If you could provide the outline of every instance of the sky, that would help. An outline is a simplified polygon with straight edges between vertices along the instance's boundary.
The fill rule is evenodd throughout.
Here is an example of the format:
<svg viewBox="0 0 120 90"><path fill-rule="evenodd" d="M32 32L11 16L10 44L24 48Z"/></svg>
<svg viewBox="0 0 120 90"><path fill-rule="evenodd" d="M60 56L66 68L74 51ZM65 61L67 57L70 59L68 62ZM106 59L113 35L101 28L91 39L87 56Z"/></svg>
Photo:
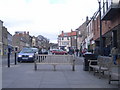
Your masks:
<svg viewBox="0 0 120 90"><path fill-rule="evenodd" d="M29 32L31 36L35 36L42 35L50 40L50 42L57 43L57 38L61 31L68 32L70 32L72 28L72 30L74 30L78 28L86 19L86 16L91 17L98 9L98 0L0 0L0 21L1 19L4 23L3 24L8 30L12 35L16 32L14 31L29 31Z"/></svg>

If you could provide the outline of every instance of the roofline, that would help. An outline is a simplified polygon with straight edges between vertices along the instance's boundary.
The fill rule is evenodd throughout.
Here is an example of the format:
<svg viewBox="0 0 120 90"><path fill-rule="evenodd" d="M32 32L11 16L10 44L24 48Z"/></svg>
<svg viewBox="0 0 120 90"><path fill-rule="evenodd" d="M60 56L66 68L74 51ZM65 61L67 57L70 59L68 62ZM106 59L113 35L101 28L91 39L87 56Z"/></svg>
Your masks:
<svg viewBox="0 0 120 90"><path fill-rule="evenodd" d="M1 19L0 21L3 23L3 21Z"/></svg>

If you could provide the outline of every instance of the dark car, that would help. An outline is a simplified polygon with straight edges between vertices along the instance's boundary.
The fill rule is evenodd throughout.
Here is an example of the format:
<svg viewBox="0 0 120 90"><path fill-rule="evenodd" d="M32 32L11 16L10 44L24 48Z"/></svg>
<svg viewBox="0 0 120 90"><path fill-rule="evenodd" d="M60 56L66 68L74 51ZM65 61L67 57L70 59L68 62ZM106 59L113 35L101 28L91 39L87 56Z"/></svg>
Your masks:
<svg viewBox="0 0 120 90"><path fill-rule="evenodd" d="M37 48L23 48L19 54L18 52L18 56L17 60L18 62L27 61L34 61L36 57L35 58L35 54L39 51L38 50Z"/></svg>
<svg viewBox="0 0 120 90"><path fill-rule="evenodd" d="M39 49L38 54L48 54L48 51L44 49L45 50L40 50Z"/></svg>

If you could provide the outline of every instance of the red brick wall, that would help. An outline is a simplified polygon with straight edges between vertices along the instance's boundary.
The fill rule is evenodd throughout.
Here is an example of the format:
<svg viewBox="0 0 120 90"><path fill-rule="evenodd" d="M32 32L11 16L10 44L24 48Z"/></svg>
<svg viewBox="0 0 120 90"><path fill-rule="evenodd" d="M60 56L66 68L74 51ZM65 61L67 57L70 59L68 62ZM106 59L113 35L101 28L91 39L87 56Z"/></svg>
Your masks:
<svg viewBox="0 0 120 90"><path fill-rule="evenodd" d="M113 16L113 19L110 21L102 21L102 35L103 35L107 32L111 30L115 27L120 24L120 13L116 14L118 15ZM100 33L99 22L100 24L99 19L99 15L96 20L93 21L94 29L94 35L93 39L95 40L99 38L100 36L100 35L99 31Z"/></svg>

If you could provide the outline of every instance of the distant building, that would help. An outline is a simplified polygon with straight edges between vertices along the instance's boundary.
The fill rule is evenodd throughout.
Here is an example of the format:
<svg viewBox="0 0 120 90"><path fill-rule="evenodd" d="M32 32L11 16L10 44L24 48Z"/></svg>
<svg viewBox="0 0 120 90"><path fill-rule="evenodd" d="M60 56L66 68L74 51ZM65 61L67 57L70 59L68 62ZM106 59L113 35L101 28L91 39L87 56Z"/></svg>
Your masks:
<svg viewBox="0 0 120 90"><path fill-rule="evenodd" d="M90 21L89 19L89 23L88 21L86 28L87 26L87 39L86 37L87 42L86 45L88 50L93 50L95 47L94 48L95 42L93 39L94 30L93 32L94 28L94 22L93 24L94 20L95 19L91 19Z"/></svg>
<svg viewBox="0 0 120 90"><path fill-rule="evenodd" d="M13 50L12 41L12 33L11 35L8 31L8 37L7 35L8 39L8 48L10 48L11 52Z"/></svg>
<svg viewBox="0 0 120 90"><path fill-rule="evenodd" d="M65 32L65 34L63 30L62 32L59 36L58 34L58 45L60 49L67 50L67 52L70 48L71 47L75 49L77 46L77 39L76 35L77 35L76 31L72 31L71 29L71 32Z"/></svg>
<svg viewBox="0 0 120 90"><path fill-rule="evenodd" d="M48 50L49 48L49 39L48 39L45 37L41 35L39 35L37 36L38 44L38 48L40 49L44 49Z"/></svg>
<svg viewBox="0 0 120 90"><path fill-rule="evenodd" d="M2 37L2 33L3 21L0 20L0 55L3 55L3 46Z"/></svg>
<svg viewBox="0 0 120 90"><path fill-rule="evenodd" d="M32 43L31 40L32 42L31 38L32 39L30 35L29 36L29 32L23 31L19 31L15 32L15 34L13 36L13 45L14 47L18 47L19 51L20 50L24 47L31 47Z"/></svg>
<svg viewBox="0 0 120 90"><path fill-rule="evenodd" d="M77 48L83 50L81 49L87 48L86 44L87 42L85 40L87 36L87 27L88 17L85 22L81 25L79 26L80 27L76 29L77 33Z"/></svg>
<svg viewBox="0 0 120 90"><path fill-rule="evenodd" d="M7 28L3 26L2 29L2 35L3 47L3 55L7 55L8 51L8 33Z"/></svg>
<svg viewBox="0 0 120 90"><path fill-rule="evenodd" d="M38 42L37 37L33 36L32 39L32 47L38 47Z"/></svg>
<svg viewBox="0 0 120 90"><path fill-rule="evenodd" d="M58 49L58 44L52 43L50 43L50 49Z"/></svg>

